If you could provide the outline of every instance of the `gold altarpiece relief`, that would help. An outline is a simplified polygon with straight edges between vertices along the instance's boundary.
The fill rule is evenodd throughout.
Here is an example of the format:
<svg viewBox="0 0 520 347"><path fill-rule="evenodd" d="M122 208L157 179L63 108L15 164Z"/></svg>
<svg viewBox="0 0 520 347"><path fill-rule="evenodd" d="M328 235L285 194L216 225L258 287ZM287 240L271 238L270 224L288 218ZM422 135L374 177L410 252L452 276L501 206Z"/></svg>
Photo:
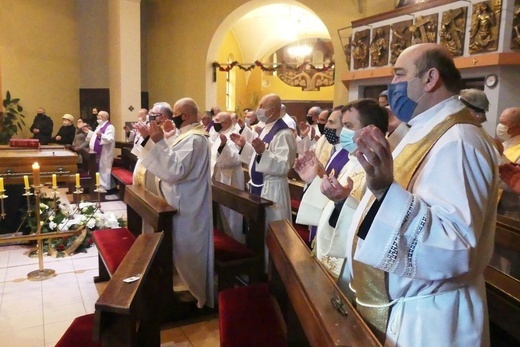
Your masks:
<svg viewBox="0 0 520 347"><path fill-rule="evenodd" d="M425 16L417 16L414 23L410 29L412 33L412 44L427 43L436 43L437 41L438 15L439 14L432 14Z"/></svg>
<svg viewBox="0 0 520 347"><path fill-rule="evenodd" d="M388 64L389 48L389 36L390 26L384 26L377 28L373 29L373 33L372 40L370 46L371 66L384 66Z"/></svg>
<svg viewBox="0 0 520 347"><path fill-rule="evenodd" d="M369 57L369 50L370 28L365 30L359 31L354 34L354 39L352 42L352 54L354 62L354 69L364 68L368 67Z"/></svg>
<svg viewBox="0 0 520 347"><path fill-rule="evenodd" d="M390 63L393 65L402 51L411 45L411 37L412 35L410 29L413 23L413 20L408 20L400 22L391 24L392 38L390 46L391 50Z"/></svg>
<svg viewBox="0 0 520 347"><path fill-rule="evenodd" d="M498 39L500 23L500 19L502 0L491 0L477 3L473 5L472 19L471 24L469 50L470 54L493 51L498 50Z"/></svg>
<svg viewBox="0 0 520 347"><path fill-rule="evenodd" d="M518 50L520 49L520 0L515 0L514 13L512 27L512 33L510 47L511 49Z"/></svg>
<svg viewBox="0 0 520 347"><path fill-rule="evenodd" d="M453 56L463 56L464 47L465 29L466 23L467 7L460 7L460 8L449 10L443 12L439 37L440 35L440 43L450 50Z"/></svg>

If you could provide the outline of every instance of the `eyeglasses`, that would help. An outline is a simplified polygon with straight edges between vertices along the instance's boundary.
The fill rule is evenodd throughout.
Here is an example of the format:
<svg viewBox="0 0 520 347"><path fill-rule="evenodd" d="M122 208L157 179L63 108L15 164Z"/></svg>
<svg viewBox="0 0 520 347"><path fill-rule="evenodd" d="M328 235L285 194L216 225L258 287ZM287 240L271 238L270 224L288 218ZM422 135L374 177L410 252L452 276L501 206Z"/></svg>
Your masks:
<svg viewBox="0 0 520 347"><path fill-rule="evenodd" d="M161 116L164 114L162 113L151 113L151 115L157 117L157 116Z"/></svg>
<svg viewBox="0 0 520 347"><path fill-rule="evenodd" d="M331 297L331 302L335 309L341 313L342 315L347 316L348 314L348 312L346 308L346 304L340 299L336 292L335 291L333 297Z"/></svg>

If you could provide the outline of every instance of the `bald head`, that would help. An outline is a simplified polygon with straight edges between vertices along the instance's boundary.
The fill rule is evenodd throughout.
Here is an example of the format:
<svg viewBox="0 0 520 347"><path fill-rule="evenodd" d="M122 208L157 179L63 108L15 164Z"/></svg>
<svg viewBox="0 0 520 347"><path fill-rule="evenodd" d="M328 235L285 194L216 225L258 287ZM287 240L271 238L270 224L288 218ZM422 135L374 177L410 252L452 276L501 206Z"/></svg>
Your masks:
<svg viewBox="0 0 520 347"><path fill-rule="evenodd" d="M417 107L414 108L411 115L404 115L405 109L399 109L391 110L401 119L406 121L427 110L458 93L461 78L460 73L455 66L449 50L440 44L428 43L414 45L405 49L397 59L393 69L394 76L391 84L403 82L407 82L407 86L406 93L408 98L417 103ZM393 91L389 94L391 102L399 97L399 91ZM395 103L392 107L396 107Z"/></svg>
<svg viewBox="0 0 520 347"><path fill-rule="evenodd" d="M174 105L173 110L174 117L182 116L183 122L181 127L197 122L198 114L198 107L194 100L190 98L182 98L177 101Z"/></svg>
<svg viewBox="0 0 520 347"><path fill-rule="evenodd" d="M222 126L222 131L224 131L228 129L232 126L232 118L230 113L225 112L221 112L214 118L214 122L217 124L221 124Z"/></svg>
<svg viewBox="0 0 520 347"><path fill-rule="evenodd" d="M422 44L414 45L402 52L410 51L411 55L409 59L413 59L416 67L416 76L420 77L426 74L429 70L434 69L438 71L441 82L447 90L454 94L458 94L460 90L461 76L454 63L451 52L444 46L440 44L430 43L426 43Z"/></svg>
<svg viewBox="0 0 520 347"><path fill-rule="evenodd" d="M504 110L500 116L499 121L500 123L509 127L515 126L516 125L520 125L520 107L512 107Z"/></svg>
<svg viewBox="0 0 520 347"><path fill-rule="evenodd" d="M99 111L97 115L97 119L100 119L104 121L108 121L110 117L109 118L109 113L105 111Z"/></svg>
<svg viewBox="0 0 520 347"><path fill-rule="evenodd" d="M264 109L266 112L266 116L268 117L268 121L265 123L270 123L276 121L280 116L281 104L281 100L279 96L275 94L268 94L263 97L260 101L258 109Z"/></svg>

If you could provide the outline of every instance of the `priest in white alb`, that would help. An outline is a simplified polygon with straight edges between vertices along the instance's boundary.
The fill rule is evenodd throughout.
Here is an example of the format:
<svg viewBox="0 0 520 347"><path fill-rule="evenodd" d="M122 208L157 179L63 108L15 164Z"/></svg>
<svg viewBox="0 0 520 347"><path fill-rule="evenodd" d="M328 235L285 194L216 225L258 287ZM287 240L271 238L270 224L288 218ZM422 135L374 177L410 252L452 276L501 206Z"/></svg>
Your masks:
<svg viewBox="0 0 520 347"><path fill-rule="evenodd" d="M211 177L216 181L243 190L245 189L244 173L238 147L234 142L229 139L230 135L239 133L233 125L231 115L226 112L220 112L214 119L213 127L219 136L211 143L211 165L212 173ZM244 242L244 236L242 228L243 220L243 216L239 213L231 209L221 205L219 209L221 213L224 231L236 240L240 242Z"/></svg>
<svg viewBox="0 0 520 347"><path fill-rule="evenodd" d="M177 213L173 218L173 261L175 268L193 296L197 299L197 305L200 309L205 305L213 308L214 302L213 278L214 264L211 195L210 164L210 149L208 141L208 135L204 128L197 120L198 108L195 102L189 98L183 98L174 103L172 120L181 133L170 146L165 142L163 129L154 121L150 122L150 140L154 143L150 151L144 151L139 155L145 155L142 159L142 165L160 181L159 188L159 193L169 204L177 209Z"/></svg>
<svg viewBox="0 0 520 347"><path fill-rule="evenodd" d="M489 346L489 330L484 273L493 252L498 190L497 161L493 144L479 123L457 97L461 78L449 51L440 44L418 44L405 49L398 58L393 68L394 77L388 89L391 110L411 128L392 153L384 133L372 126L361 129L356 134L357 158L365 170L367 190L355 214L349 231L347 249L352 250L348 257L348 270L351 276L351 287L355 293L358 311L382 342L390 346Z"/></svg>

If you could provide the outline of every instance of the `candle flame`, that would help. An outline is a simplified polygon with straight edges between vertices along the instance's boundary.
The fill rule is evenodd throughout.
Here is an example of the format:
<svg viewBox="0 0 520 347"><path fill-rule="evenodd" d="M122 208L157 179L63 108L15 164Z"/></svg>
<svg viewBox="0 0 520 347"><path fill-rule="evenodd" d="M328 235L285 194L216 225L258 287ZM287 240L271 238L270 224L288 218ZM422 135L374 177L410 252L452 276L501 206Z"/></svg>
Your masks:
<svg viewBox="0 0 520 347"><path fill-rule="evenodd" d="M39 169L40 167L38 163L39 162L35 162L32 166L33 169Z"/></svg>

